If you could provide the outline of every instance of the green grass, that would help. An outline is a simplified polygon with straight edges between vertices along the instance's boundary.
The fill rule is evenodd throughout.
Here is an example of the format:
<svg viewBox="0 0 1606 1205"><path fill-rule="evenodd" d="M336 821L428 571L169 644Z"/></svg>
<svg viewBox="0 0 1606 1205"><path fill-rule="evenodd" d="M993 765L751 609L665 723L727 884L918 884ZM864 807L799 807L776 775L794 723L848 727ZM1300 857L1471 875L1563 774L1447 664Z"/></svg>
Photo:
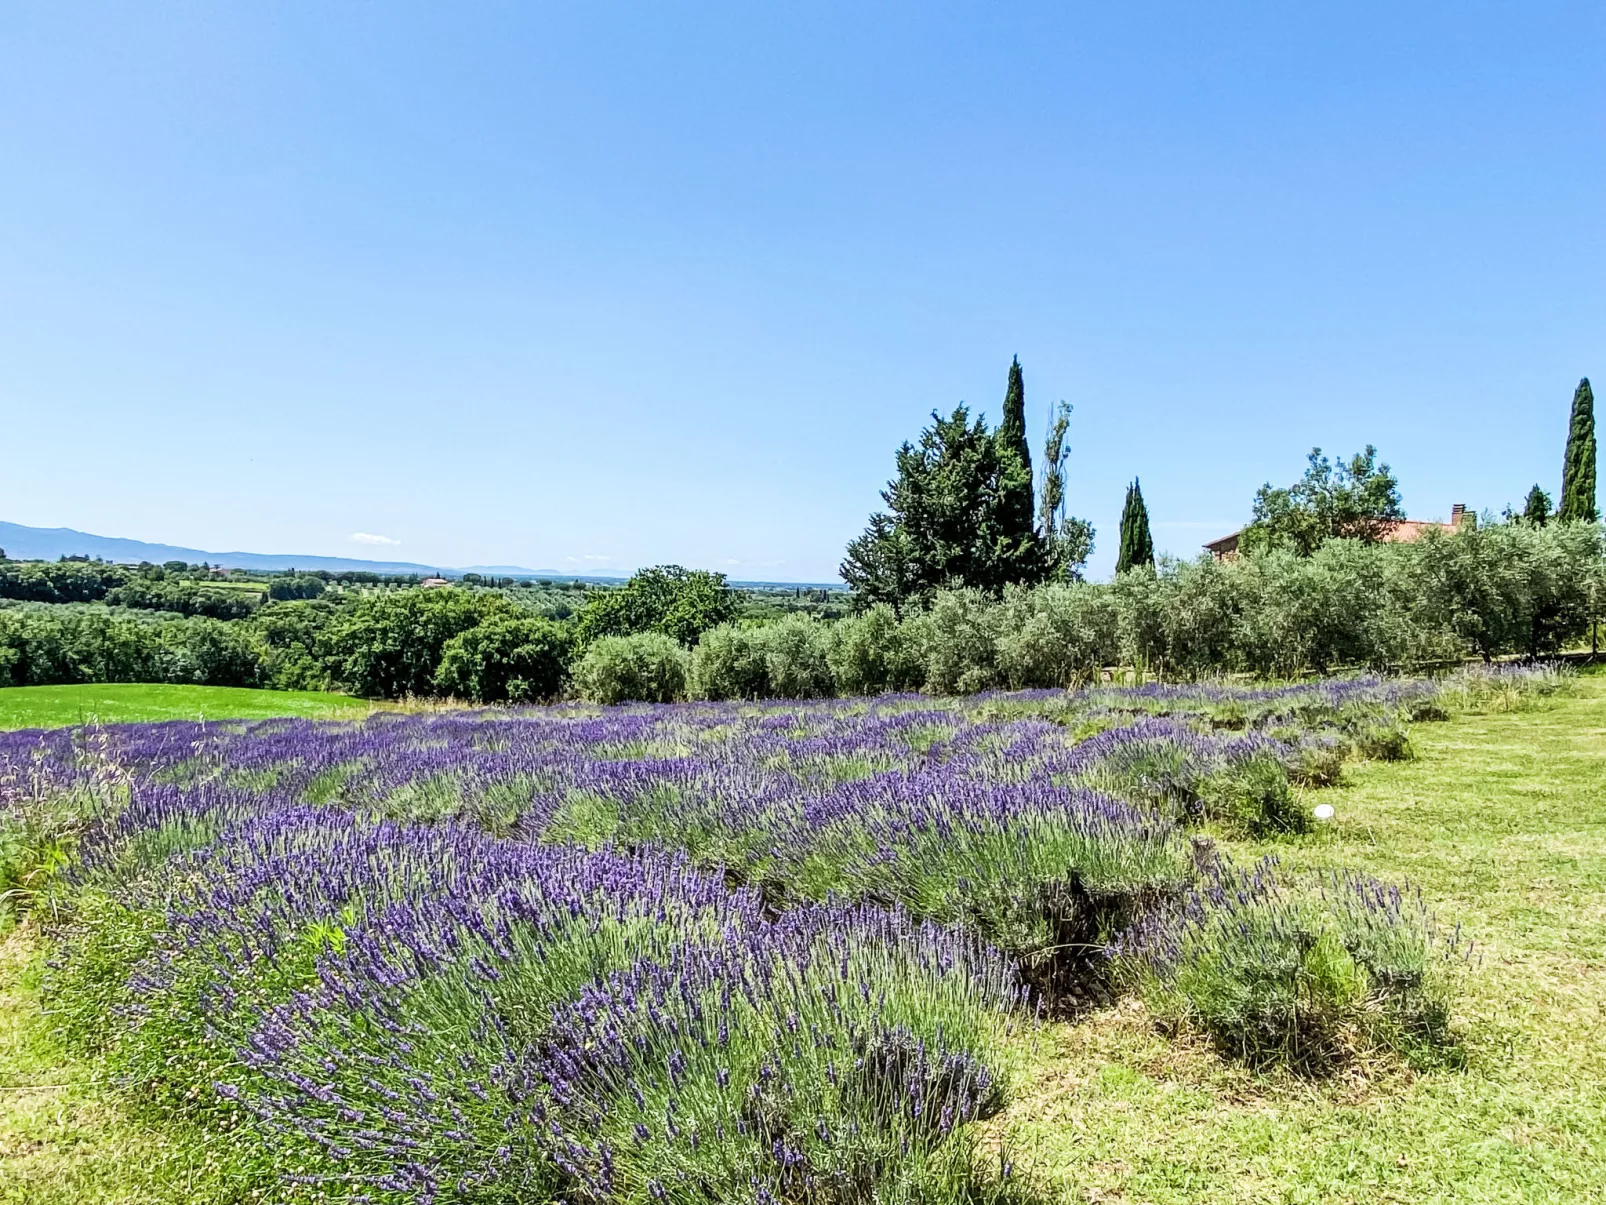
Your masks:
<svg viewBox="0 0 1606 1205"><path fill-rule="evenodd" d="M0 1205L232 1205L241 1198L230 1193L225 1172L200 1135L178 1135L146 1125L130 1117L120 1102L97 1082L92 1068L69 1057L51 1035L48 1020L41 1015L35 982L42 953L26 927L0 939Z"/></svg>
<svg viewBox="0 0 1606 1205"><path fill-rule="evenodd" d="M1138 1003L1128 1001L1075 1023L1055 1024L1026 1044L1027 1078L1011 1107L988 1126L988 1141L1006 1141L1020 1168L1056 1202L1577 1202L1606 1200L1606 735L1606 678L1589 678L1529 710L1416 726L1416 761L1352 767L1350 786L1319 795L1338 810L1334 822L1305 837L1263 843L1225 842L1240 858L1275 849L1290 866L1348 865L1421 883L1444 917L1463 920L1483 949L1483 967L1468 977L1458 1011L1468 1068L1417 1073L1389 1060L1318 1081L1252 1073L1219 1059L1202 1040L1163 1038ZM198 1136L143 1125L55 1044L32 981L43 952L27 927L0 943L0 1204L233 1203L226 1175Z"/></svg>
<svg viewBox="0 0 1606 1205"><path fill-rule="evenodd" d="M173 720L257 719L284 716L315 718L341 718L364 715L373 707L367 701L335 693L280 691L243 688L134 683L0 688L0 730L40 727Z"/></svg>
<svg viewBox="0 0 1606 1205"><path fill-rule="evenodd" d="M1606 1200L1606 679L1588 676L1557 699L1518 713L1466 716L1413 729L1416 761L1353 767L1350 786L1320 795L1338 811L1330 827L1297 841L1226 844L1241 857L1275 849L1289 866L1347 865L1420 883L1444 919L1463 921L1483 951L1482 968L1468 976L1458 1012L1470 1066L1418 1075L1387 1062L1319 1082L1253 1074L1219 1060L1203 1042L1162 1038L1140 1006L1129 1002L1079 1024L1054 1026L1038 1044L1034 1082L996 1124L1056 1200L1138 1202L1574 1202Z"/></svg>

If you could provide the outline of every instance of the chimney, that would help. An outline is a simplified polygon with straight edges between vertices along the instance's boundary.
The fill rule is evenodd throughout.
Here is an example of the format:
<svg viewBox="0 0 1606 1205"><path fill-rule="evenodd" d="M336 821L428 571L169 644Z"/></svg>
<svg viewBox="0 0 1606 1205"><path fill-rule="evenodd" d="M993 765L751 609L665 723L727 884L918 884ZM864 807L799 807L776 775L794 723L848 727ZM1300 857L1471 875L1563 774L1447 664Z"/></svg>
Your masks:
<svg viewBox="0 0 1606 1205"><path fill-rule="evenodd" d="M1459 529L1465 521L1466 515L1466 508L1464 503L1457 503L1452 505L1450 525L1453 529Z"/></svg>

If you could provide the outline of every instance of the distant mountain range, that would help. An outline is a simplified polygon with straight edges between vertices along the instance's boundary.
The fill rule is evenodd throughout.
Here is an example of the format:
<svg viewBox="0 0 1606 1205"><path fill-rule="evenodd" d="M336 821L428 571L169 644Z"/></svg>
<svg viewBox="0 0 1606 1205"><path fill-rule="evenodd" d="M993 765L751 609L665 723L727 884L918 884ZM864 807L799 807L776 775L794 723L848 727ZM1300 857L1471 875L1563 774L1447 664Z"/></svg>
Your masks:
<svg viewBox="0 0 1606 1205"><path fill-rule="evenodd" d="M320 556L239 552L218 552L90 534L66 528L38 528L0 521L0 551L15 560L56 560L63 556L85 556L119 563L162 562L173 560L260 571L321 570L333 573L359 571L387 574L458 577L468 572L518 578L536 578L606 583L619 581L626 575L606 572L588 574L506 565L451 567L408 562ZM841 583L731 582L735 585L842 589Z"/></svg>
<svg viewBox="0 0 1606 1205"><path fill-rule="evenodd" d="M265 571L295 569L405 574L461 576L465 572L521 577L546 577L576 580L616 580L621 574L586 575L505 565L452 568L418 563L321 556L208 551L136 540L101 536L65 528L38 528L0 521L0 546L11 559L55 560L62 556L87 556L109 561L129 563L181 560L190 563L204 562L230 568Z"/></svg>

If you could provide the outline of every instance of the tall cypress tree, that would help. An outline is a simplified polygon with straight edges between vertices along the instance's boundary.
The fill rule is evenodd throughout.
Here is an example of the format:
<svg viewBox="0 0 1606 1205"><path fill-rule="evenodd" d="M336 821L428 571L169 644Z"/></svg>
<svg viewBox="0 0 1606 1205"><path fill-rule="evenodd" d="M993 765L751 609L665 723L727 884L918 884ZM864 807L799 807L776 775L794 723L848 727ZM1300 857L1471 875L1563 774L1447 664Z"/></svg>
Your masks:
<svg viewBox="0 0 1606 1205"><path fill-rule="evenodd" d="M1557 517L1562 520L1596 521L1599 517L1596 501L1596 443L1594 423L1592 390L1588 379L1584 378L1579 383L1573 399L1569 432L1564 459L1562 488Z"/></svg>
<svg viewBox="0 0 1606 1205"><path fill-rule="evenodd" d="M997 432L997 438L1001 446L1013 450L1029 474L1031 469L1031 458L1026 428L1024 386L1022 369L1016 356L1009 371L1001 422Z"/></svg>
<svg viewBox="0 0 1606 1205"><path fill-rule="evenodd" d="M1116 570L1117 574L1137 567L1154 565L1154 551L1148 517L1139 482L1135 479L1128 489L1121 519L1119 549Z"/></svg>
<svg viewBox="0 0 1606 1205"><path fill-rule="evenodd" d="M1001 423L994 436L999 452L1000 467L998 518L998 537L1004 557L1024 565L1041 556L1043 544L1035 527L1035 495L1030 451L1026 432L1024 382L1018 357L1013 359L1009 372Z"/></svg>

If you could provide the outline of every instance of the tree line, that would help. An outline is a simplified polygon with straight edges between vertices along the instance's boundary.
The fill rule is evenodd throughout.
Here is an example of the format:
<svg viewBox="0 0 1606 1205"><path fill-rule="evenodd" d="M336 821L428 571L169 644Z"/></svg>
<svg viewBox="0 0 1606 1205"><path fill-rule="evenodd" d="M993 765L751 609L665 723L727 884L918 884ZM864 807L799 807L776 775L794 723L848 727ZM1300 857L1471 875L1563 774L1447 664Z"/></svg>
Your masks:
<svg viewBox="0 0 1606 1205"><path fill-rule="evenodd" d="M596 596L567 621L535 616L502 593L459 588L364 594L343 605L320 599L274 603L244 622L135 613L83 605L0 610L0 681L15 685L97 681L163 681L308 689L338 688L369 697L448 696L478 702L530 702L570 695L608 703L634 699L810 697L912 689L943 693L1074 685L1118 665L1177 680L1234 672L1281 676L1345 668L1404 669L1476 656L1543 655L1588 638L1602 593L1603 561L1600 525L1553 518L1541 526L1519 516L1401 544L1329 539L1308 556L1280 548L1227 561L1160 559L1102 582L1063 581L1007 586L996 594L971 587L936 590L926 606L898 611L883 601L833 623L800 613L767 623L744 622L721 576L666 566L642 572L623 588Z"/></svg>
<svg viewBox="0 0 1606 1205"><path fill-rule="evenodd" d="M849 543L840 571L861 610L886 603L898 614L928 606L940 590L973 589L998 597L1006 587L1080 582L1096 536L1091 523L1066 515L1069 404L1059 402L1046 440L1033 513L1033 463L1026 435L1024 375L1017 356L1010 365L999 427L993 432L962 403L947 417L935 411L915 442L904 442L895 454L895 473L881 494L886 509L872 514L864 533ZM1369 544L1386 541L1405 518L1397 477L1371 444L1360 452L1336 461L1313 448L1303 477L1288 487L1262 486L1253 498L1250 523L1240 532L1236 552L1245 556L1281 550L1309 557L1329 541L1343 539ZM1520 516L1507 509L1506 518L1540 526L1549 521L1597 523L1595 442L1592 389L1584 377L1574 393L1564 454L1560 505L1552 510L1550 498L1538 484L1531 489ZM1120 520L1116 575L1156 567L1156 552L1140 481L1135 477L1127 489Z"/></svg>
<svg viewBox="0 0 1606 1205"><path fill-rule="evenodd" d="M331 575L293 572L267 581L263 594L217 588L185 566L1 562L0 685L143 680L347 691L368 697L447 696L483 703L544 701L570 694L610 703L630 699L797 697L916 689L941 692L1074 684L1114 665L1181 679L1230 672L1287 675L1349 667L1396 669L1472 656L1540 655L1592 637L1603 580L1591 390L1583 380L1574 396L1558 507L1535 485L1521 511L1399 545L1385 540L1403 514L1396 476L1372 447L1338 462L1313 449L1300 481L1257 491L1235 561L1157 557L1139 480L1127 487L1114 580L1089 583L1082 573L1095 536L1090 524L1067 513L1068 404L1056 407L1035 477L1026 433L1024 379L1017 359L1008 373L1002 422L995 431L961 405L898 449L883 509L848 547L843 567L856 613L838 621L746 607L722 575L667 565L641 571L620 588L577 591L540 613L530 593L474 585L328 594Z"/></svg>
<svg viewBox="0 0 1606 1205"><path fill-rule="evenodd" d="M704 630L737 617L741 603L722 575L667 566L641 571L620 589L586 591L577 609L548 616L531 611L536 602L514 601L515 592L468 586L318 596L316 576L288 576L276 583L295 595L222 617L180 612L168 590L193 584L128 574L118 566L77 563L0 565L15 587L16 604L0 609L0 686L107 681L153 681L298 689L339 689L370 697L449 696L483 702L549 700L564 688L574 656L602 638L653 633L675 642L692 642ZM159 603L155 610L115 604L120 598Z"/></svg>
<svg viewBox="0 0 1606 1205"><path fill-rule="evenodd" d="M1165 558L1102 582L1058 582L1006 587L996 595L973 587L936 591L925 607L900 611L880 602L832 625L800 616L755 629L729 623L709 630L689 649L655 636L601 642L575 661L574 693L597 701L814 697L914 690L941 694L1078 685L1114 667L1175 681L1234 673L1279 677L1357 669L1396 671L1446 665L1470 656L1545 655L1588 640L1606 579L1600 526L1573 521L1536 525L1518 521L1430 533L1414 543L1368 543L1350 537L1327 541L1307 557L1282 548L1231 560Z"/></svg>

